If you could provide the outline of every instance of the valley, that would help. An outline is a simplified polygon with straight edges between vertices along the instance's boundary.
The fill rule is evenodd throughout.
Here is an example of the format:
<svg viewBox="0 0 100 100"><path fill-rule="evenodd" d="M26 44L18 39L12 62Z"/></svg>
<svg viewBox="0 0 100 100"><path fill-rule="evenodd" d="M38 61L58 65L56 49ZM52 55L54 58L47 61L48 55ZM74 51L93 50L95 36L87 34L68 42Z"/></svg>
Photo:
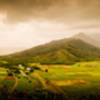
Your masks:
<svg viewBox="0 0 100 100"><path fill-rule="evenodd" d="M0 68L0 90L5 89L6 89L6 92L10 95L10 99L12 97L18 92L20 93L21 92L29 94L33 93L33 95L36 90L42 90L42 93L45 89L46 90L50 91L55 94L60 94L62 95L64 100L66 100L66 98L69 100L74 98L74 100L80 100L80 99L84 94L84 98L85 100L89 100L89 99L91 95L95 97L95 98L99 96L100 95L98 91L100 90L100 83L99 85L100 79L100 61L96 61L92 62L85 62L77 63L73 65L42 65L42 68L47 68L48 70L48 72L41 71L37 70L31 73L30 72L27 79L22 73L21 75L21 73L16 76L8 76L7 73L7 69L5 68ZM54 98L51 100L55 100ZM14 99L17 100L19 99Z"/></svg>
<svg viewBox="0 0 100 100"><path fill-rule="evenodd" d="M100 97L100 93L97 91L100 91L100 83L99 85L100 79L100 48L95 45L88 42L95 41L84 34L78 34L76 36L59 40L52 41L48 43L41 45L19 52L3 56L0 57L0 95L3 100L29 100L27 99L36 100L41 100L41 98L44 100L85 100L96 100ZM89 39L89 41L86 40Z"/></svg>

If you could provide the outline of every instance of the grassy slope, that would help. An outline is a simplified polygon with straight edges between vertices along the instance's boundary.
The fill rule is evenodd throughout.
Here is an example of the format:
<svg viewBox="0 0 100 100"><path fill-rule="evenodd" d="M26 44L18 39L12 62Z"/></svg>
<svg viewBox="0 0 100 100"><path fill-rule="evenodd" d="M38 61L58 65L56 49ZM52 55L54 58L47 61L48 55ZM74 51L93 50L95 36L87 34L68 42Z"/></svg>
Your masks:
<svg viewBox="0 0 100 100"><path fill-rule="evenodd" d="M94 61L96 62L85 62L77 63L71 66L61 65L51 65L47 66L49 65L42 66L47 68L48 66L49 71L48 73L44 72L36 71L34 72L37 73L46 81L48 80L53 82L56 85L61 87L70 97L70 98L74 97L75 98L79 98L75 100L81 100L80 98L85 95L86 96L90 95L88 94L96 95L100 94L98 91L100 91L100 62L98 61ZM27 79L25 79L22 75L20 80L19 78L18 81L18 85L16 89L18 91L31 91L31 90L33 91L36 87L36 83L29 83ZM6 69L2 68L0 68L0 86L5 85L10 89L12 88L14 84L14 80L5 80L6 74L7 73L2 74L2 72L6 72ZM32 75L33 79L35 78Z"/></svg>
<svg viewBox="0 0 100 100"><path fill-rule="evenodd" d="M38 62L42 64L72 64L78 61L84 61L93 60L99 58L100 58L100 49L97 48L78 39L64 39L62 40L54 41L50 43L43 45L41 45L37 47L31 49L18 53L4 57L3 56L4 60L6 58L7 60L12 62L13 63L21 63L34 62Z"/></svg>
<svg viewBox="0 0 100 100"><path fill-rule="evenodd" d="M53 67L49 69L49 73L45 73L37 72L38 73L46 80L50 80L54 82L53 83L61 87L62 87L62 88L69 97L70 99L73 98L75 99L73 100L85 100L83 99L88 100L84 98L87 97L87 98L91 96L92 95L100 95L100 67L100 62L81 62L83 63L78 63L72 66L67 66L62 65L64 66L55 65L57 66L53 65L55 66L52 65ZM64 67L66 66L66 68ZM94 98L93 100L95 100Z"/></svg>
<svg viewBox="0 0 100 100"><path fill-rule="evenodd" d="M48 70L48 73L39 71L35 71L35 73L37 73L41 76L46 80L59 80L57 81L62 80L71 80L80 78L88 80L86 79L90 78L91 81L97 80L95 79L100 77L100 62L96 62L96 61L94 62L88 62L76 63L76 64L71 66L61 65L48 65L42 66L48 68L49 72ZM6 69L2 68L0 68L0 77L3 77L0 79L4 79L5 76L6 78ZM20 81L22 80L23 82L23 78L18 80ZM23 83L22 81L21 84ZM93 78L94 80L92 80ZM98 79L97 81L99 81Z"/></svg>

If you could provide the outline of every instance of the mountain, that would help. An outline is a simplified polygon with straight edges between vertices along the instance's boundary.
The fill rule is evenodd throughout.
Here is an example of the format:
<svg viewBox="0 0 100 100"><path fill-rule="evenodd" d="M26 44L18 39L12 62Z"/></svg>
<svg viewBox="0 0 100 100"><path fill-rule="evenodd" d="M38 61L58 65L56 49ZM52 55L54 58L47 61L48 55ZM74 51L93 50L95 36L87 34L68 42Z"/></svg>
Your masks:
<svg viewBox="0 0 100 100"><path fill-rule="evenodd" d="M17 53L7 56L6 56L1 59L5 60L5 59L12 63L17 64L25 64L31 62L37 62L43 64L72 64L76 62L83 61L95 60L100 58L100 49L92 45L87 43L80 39L76 38L70 38L68 39L69 38L65 39L53 41L49 43L35 47L21 52Z"/></svg>
<svg viewBox="0 0 100 100"><path fill-rule="evenodd" d="M100 41L97 38L94 37L98 37L98 35L95 36L92 35L90 36L90 35L87 35L83 33L80 33L74 36L73 36L73 38L84 40L83 41L100 48ZM100 36L100 35L99 36Z"/></svg>

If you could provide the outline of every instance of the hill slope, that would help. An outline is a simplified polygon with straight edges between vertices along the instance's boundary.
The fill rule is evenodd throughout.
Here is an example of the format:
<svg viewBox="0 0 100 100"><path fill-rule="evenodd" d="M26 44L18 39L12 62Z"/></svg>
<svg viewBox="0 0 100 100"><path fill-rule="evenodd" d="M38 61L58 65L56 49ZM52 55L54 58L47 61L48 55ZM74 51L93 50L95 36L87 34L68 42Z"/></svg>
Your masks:
<svg viewBox="0 0 100 100"><path fill-rule="evenodd" d="M90 36L83 33L80 33L74 36L73 37L73 38L78 39L84 40L83 41L95 46L100 48L100 41L98 41L98 39L93 38L92 35ZM100 35L95 35L98 36Z"/></svg>
<svg viewBox="0 0 100 100"><path fill-rule="evenodd" d="M21 63L34 62L38 62L44 64L72 64L79 61L93 60L99 58L100 58L100 49L96 48L96 47L82 41L83 40L70 38L69 39L65 39L54 41L51 42L44 45L42 45L32 48L28 50L25 50L25 51L14 54L4 57L2 58L12 62L13 63Z"/></svg>

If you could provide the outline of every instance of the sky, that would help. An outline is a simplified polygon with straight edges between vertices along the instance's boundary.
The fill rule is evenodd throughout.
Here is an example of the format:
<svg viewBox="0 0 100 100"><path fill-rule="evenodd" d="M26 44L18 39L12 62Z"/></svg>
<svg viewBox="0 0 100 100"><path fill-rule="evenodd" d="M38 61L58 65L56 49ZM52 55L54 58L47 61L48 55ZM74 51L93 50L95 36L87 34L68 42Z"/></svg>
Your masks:
<svg viewBox="0 0 100 100"><path fill-rule="evenodd" d="M1 50L4 54L6 53L13 52L27 48L30 48L37 45L46 43L53 40L60 39L72 36L79 33L79 32L83 32L86 34L99 34L100 32L100 0L0 0L0 48L4 49L2 50ZM5 49L6 48L11 48L9 49L11 50ZM14 49L10 49L12 48L14 48Z"/></svg>

